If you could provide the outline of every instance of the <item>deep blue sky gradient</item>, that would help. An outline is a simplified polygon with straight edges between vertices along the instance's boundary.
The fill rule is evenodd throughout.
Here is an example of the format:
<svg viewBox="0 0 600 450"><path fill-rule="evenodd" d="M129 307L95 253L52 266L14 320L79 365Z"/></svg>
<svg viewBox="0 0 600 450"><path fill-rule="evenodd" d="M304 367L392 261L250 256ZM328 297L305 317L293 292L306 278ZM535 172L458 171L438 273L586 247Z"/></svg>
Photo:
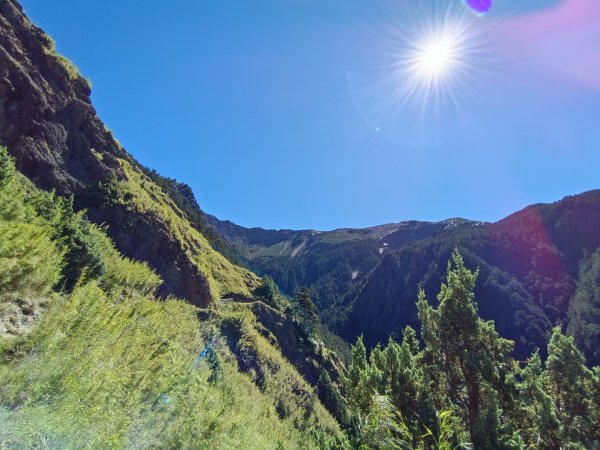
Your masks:
<svg viewBox="0 0 600 450"><path fill-rule="evenodd" d="M145 165L191 185L203 210L248 227L325 229L367 226L410 219L438 220L457 216L492 222L531 203L551 201L600 186L600 91L571 80L556 79L539 71L505 67L504 75L482 84L486 94L466 97L462 114L447 119L436 145L416 145L368 121L357 102L349 78L382 45L374 36L381 27L403 26L400 19L389 11L391 0L174 0L167 2L132 0L22 0L22 4L32 20L56 40L58 50L72 60L93 83L93 102L99 114L126 149ZM526 0L530 9L554 8L558 1ZM524 13L513 8L511 14Z"/></svg>

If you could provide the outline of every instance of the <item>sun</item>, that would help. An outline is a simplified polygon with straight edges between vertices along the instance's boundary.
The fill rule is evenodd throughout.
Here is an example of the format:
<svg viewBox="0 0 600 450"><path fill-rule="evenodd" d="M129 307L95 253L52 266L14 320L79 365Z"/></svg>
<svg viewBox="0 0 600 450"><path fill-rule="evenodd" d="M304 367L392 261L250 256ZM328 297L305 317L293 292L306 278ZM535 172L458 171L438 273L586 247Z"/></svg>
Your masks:
<svg viewBox="0 0 600 450"><path fill-rule="evenodd" d="M421 43L416 45L413 50L411 59L413 75L417 76L423 82L427 85L434 84L437 82L441 82L443 78L451 76L453 69L456 69L461 64L463 47L460 35L451 33L446 30L438 35L433 36Z"/></svg>
<svg viewBox="0 0 600 450"><path fill-rule="evenodd" d="M352 100L358 112L368 123L371 129L379 129L386 139L422 144L438 143L438 137L450 129L449 124L464 112L463 107L472 100L488 94L483 89L482 80L488 80L498 68L502 70L498 44L492 38L494 28L473 14L459 1L419 0L395 2L390 21L371 30L360 49L360 57L352 71L348 71L347 78Z"/></svg>
<svg viewBox="0 0 600 450"><path fill-rule="evenodd" d="M454 42L447 38L443 38L428 43L418 50L420 54L417 57L417 70L421 72L425 77L433 80L438 79L448 73L457 62L459 58L459 46Z"/></svg>

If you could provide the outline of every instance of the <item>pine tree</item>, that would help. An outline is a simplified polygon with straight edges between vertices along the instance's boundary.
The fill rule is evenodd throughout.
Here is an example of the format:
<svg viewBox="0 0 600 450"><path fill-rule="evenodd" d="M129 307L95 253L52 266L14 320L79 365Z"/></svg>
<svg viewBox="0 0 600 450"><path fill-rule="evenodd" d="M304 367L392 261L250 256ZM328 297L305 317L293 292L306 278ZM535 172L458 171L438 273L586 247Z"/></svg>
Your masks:
<svg viewBox="0 0 600 450"><path fill-rule="evenodd" d="M0 190L5 189L14 179L16 170L13 161L5 147L0 146Z"/></svg>
<svg viewBox="0 0 600 450"><path fill-rule="evenodd" d="M421 372L416 362L416 356L418 349L415 331L408 326L404 331L402 344L398 345L391 337L383 353L386 361L384 373L384 379L386 379L390 397L393 404L398 410L414 435L419 431L417 426L421 412Z"/></svg>
<svg viewBox="0 0 600 450"><path fill-rule="evenodd" d="M44 295L57 283L62 265L62 251L52 239L52 227L36 216L34 209L25 202L24 183L17 175L13 161L4 147L0 147L0 295L20 295L32 293L39 295Z"/></svg>
<svg viewBox="0 0 600 450"><path fill-rule="evenodd" d="M593 366L600 364L600 249L599 249L583 262L581 266L577 288L571 304L569 313L570 319L568 330L568 334L573 336L577 347L581 349L585 355L588 363Z"/></svg>
<svg viewBox="0 0 600 450"><path fill-rule="evenodd" d="M217 353L211 348L209 348L206 358L210 370L210 374L207 380L210 383L215 383L221 380L223 376L223 370L221 362L219 357Z"/></svg>
<svg viewBox="0 0 600 450"><path fill-rule="evenodd" d="M297 311L301 326L307 336L311 336L314 332L315 328L319 321L316 307L311 298L310 291L306 286L296 294L295 299Z"/></svg>
<svg viewBox="0 0 600 450"><path fill-rule="evenodd" d="M99 277L105 273L106 269L101 250L89 230L90 224L83 217L83 213L73 213L73 200L71 200L63 202L61 220L57 232L57 239L61 241L66 249L65 262L65 267L63 271L64 285L64 290L71 291L84 274L87 280L94 279Z"/></svg>
<svg viewBox="0 0 600 450"><path fill-rule="evenodd" d="M24 204L24 195L23 190L16 183L17 176L13 158L8 153L6 148L0 146L0 219L13 221L17 220L26 221L31 218L32 214Z"/></svg>
<svg viewBox="0 0 600 450"><path fill-rule="evenodd" d="M439 308L431 307L421 290L417 303L423 345L421 351L414 330L406 328L401 345L390 339L386 347L376 346L369 357L361 337L352 349L352 360L344 381L344 391L354 426L356 441L365 448L380 448L375 439L381 439L393 448L393 442L385 439L396 436L399 429L405 430L403 439L411 435L410 448L437 449L474 448L478 450L514 450L526 448L541 450L578 450L598 447L600 439L600 368L588 369L582 355L574 345L573 338L564 336L559 328L555 329L548 347L548 357L546 371L537 352L521 370L510 354L514 344L500 337L491 321L484 321L479 317L473 292L477 274L467 269L461 256L455 251L449 264L447 278L438 297ZM392 423L400 427L395 432Z"/></svg>
<svg viewBox="0 0 600 450"><path fill-rule="evenodd" d="M362 336L361 336L351 350L351 362L348 368L347 374L343 379L344 388L349 409L353 413L360 411L367 414L371 404L371 398L374 393L365 381L365 375L368 365L366 351Z"/></svg>
<svg viewBox="0 0 600 450"><path fill-rule="evenodd" d="M493 323L485 322L478 316L474 293L477 272L471 272L465 267L463 259L455 249L448 265L447 279L438 295L439 307L436 311L424 303L424 297L422 293L418 305L424 328L422 333L426 345L432 345L427 350L426 359L434 386L438 389L445 387L448 400L455 405L465 405L465 418L473 444L477 449L502 448L498 417L499 413L496 391L508 389L500 372L513 365L508 355L513 347L510 342L500 338L494 330ZM440 373L445 378L440 380Z"/></svg>
<svg viewBox="0 0 600 450"><path fill-rule="evenodd" d="M277 286L271 276L267 276L262 277L260 286L254 290L254 294L261 300L270 306L277 309L281 309L282 305L281 300L281 294Z"/></svg>
<svg viewBox="0 0 600 450"><path fill-rule="evenodd" d="M574 344L573 339L562 334L560 327L555 327L548 348L547 368L545 375L550 395L554 401L560 423L560 436L563 444L575 448L579 445L583 448L590 448L593 442L600 440L599 422L600 418L597 414L597 405L594 405L594 373L586 367L584 357Z"/></svg>
<svg viewBox="0 0 600 450"><path fill-rule="evenodd" d="M53 193L41 193L31 200L38 216L42 216L53 228L53 239L59 243L65 250L65 263L62 273L62 279L60 287L69 293L78 282L98 278L105 273L106 267L100 247L91 230L92 225L84 218L84 211L74 212L73 205L73 198L66 199L58 196Z"/></svg>
<svg viewBox="0 0 600 450"><path fill-rule="evenodd" d="M532 356L525 367L519 371L520 381L517 385L520 396L520 405L521 411L518 417L523 435L529 442L534 443L541 449L550 449L559 448L560 444L558 435L560 424L557 417L557 412L551 397L543 389L543 374L542 361L537 351Z"/></svg>

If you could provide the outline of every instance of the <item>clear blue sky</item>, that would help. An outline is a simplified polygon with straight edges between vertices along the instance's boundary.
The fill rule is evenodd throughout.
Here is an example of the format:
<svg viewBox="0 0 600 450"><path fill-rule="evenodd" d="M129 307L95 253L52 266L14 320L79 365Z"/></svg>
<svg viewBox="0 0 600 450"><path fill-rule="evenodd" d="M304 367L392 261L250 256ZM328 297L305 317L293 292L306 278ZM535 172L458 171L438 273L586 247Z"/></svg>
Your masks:
<svg viewBox="0 0 600 450"><path fill-rule="evenodd" d="M33 20L56 40L58 50L74 61L93 84L93 101L100 116L129 152L145 165L191 185L204 211L249 227L327 229L350 226L360 227L409 219L436 220L457 216L492 222L530 203L551 201L600 186L600 3L596 0L497 0L493 12L481 17L468 14L459 0L446 0L468 30L464 42L469 66L452 74L454 102L441 95L436 108L417 91L412 101L405 101L406 75L394 69L405 57L411 39L442 19L433 9L418 6L442 0L174 0L168 2L134 0L22 0L23 7Z"/></svg>

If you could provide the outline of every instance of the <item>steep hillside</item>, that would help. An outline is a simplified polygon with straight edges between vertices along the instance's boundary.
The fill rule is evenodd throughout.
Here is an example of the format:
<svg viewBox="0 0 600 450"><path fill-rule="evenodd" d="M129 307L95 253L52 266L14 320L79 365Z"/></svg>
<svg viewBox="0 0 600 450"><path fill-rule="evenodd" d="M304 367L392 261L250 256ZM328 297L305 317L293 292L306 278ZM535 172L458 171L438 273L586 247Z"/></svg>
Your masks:
<svg viewBox="0 0 600 450"><path fill-rule="evenodd" d="M274 338L269 340L269 329L259 324L265 314L255 314L243 305L201 311L186 302L172 298L162 301L153 296L162 280L145 264L122 257L104 231L73 211L70 201L35 188L29 180L16 171L5 149L0 149L0 383L0 440L3 448L196 448L200 441L202 448L321 448L340 437L338 425L317 399L315 391L277 349L292 350ZM274 332L304 342L307 338L294 334L295 322L274 310L271 315L288 321L285 333ZM336 357L308 350L303 355L315 354L314 367L319 370ZM327 367L335 374L340 367Z"/></svg>
<svg viewBox="0 0 600 450"><path fill-rule="evenodd" d="M247 271L235 266L214 250L202 232L190 222L179 206L146 174L142 168L119 144L97 116L91 103L89 83L81 77L73 64L55 52L53 41L29 20L15 1L3 0L0 4L0 145L5 145L16 161L18 169L42 189L55 191L62 196L74 195L74 205L77 210L85 209L91 221L108 225L109 234L121 252L129 257L147 262L164 280L158 292L162 297L172 294L185 299L196 305L203 306L231 291L247 295L257 284L257 278Z"/></svg>
<svg viewBox="0 0 600 450"><path fill-rule="evenodd" d="M0 377L5 388L0 395L0 442L9 448L195 448L199 441L205 448L316 448L338 440L339 425L320 403L313 385L322 369L330 370L334 378L339 377L340 363L318 338L304 334L287 299L281 302L282 311L260 308L260 278L239 264L225 242L203 223L188 195L163 177L142 167L118 143L97 116L89 100L90 88L73 64L55 52L52 40L29 21L16 1L2 0L0 4L0 146L0 178Z"/></svg>
<svg viewBox="0 0 600 450"><path fill-rule="evenodd" d="M501 334L516 341L520 355L525 355L534 347L544 348L552 325L559 323L566 325L569 319L568 314L578 280L580 260L600 246L600 191L591 191L553 204L532 206L497 223L484 226L476 230L458 230L436 238L414 243L400 250L396 258L391 257L376 269L362 288L346 297L346 305L350 305L349 321L344 331L351 337L364 332L370 343L376 341L405 324L415 323L416 311L413 301L416 295L415 283L421 283L428 292L432 292L443 276L446 261L453 247L457 246L465 256L468 265L481 271L476 290L482 316L489 319L494 319Z"/></svg>

